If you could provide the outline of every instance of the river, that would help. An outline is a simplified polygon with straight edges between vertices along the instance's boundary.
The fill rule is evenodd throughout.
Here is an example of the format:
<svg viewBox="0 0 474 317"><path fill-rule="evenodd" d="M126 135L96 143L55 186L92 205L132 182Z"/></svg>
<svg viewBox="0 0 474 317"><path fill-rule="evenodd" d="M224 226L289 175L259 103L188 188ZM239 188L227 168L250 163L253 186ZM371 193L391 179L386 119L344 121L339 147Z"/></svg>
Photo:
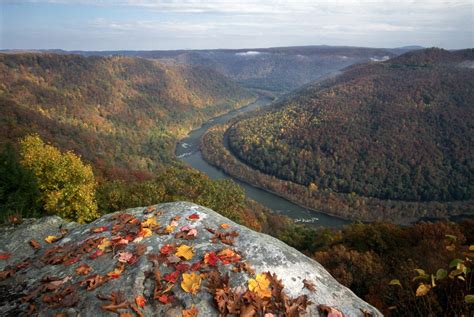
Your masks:
<svg viewBox="0 0 474 317"><path fill-rule="evenodd" d="M241 114L258 108L268 106L273 99L262 97L255 102L246 106L210 120L197 129L192 131L183 139L179 142L176 148L176 156L182 161L196 169L206 174L213 179L231 179L237 183L244 189L247 196L270 209L275 213L285 215L293 219L297 223L304 223L309 225L327 227L340 227L346 224L350 223L350 221L339 218L322 213L309 210L288 201L278 196L235 179L209 164L203 158L199 146L201 136L211 127L215 125L224 123L234 117Z"/></svg>

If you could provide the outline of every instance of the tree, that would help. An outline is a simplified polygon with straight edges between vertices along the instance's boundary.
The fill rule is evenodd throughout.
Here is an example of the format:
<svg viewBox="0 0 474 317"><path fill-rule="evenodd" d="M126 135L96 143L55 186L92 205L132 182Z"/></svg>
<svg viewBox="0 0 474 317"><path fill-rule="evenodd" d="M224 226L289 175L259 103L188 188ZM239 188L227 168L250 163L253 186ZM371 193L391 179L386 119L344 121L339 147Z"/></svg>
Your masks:
<svg viewBox="0 0 474 317"><path fill-rule="evenodd" d="M40 194L34 174L30 171L26 169L19 163L18 154L12 144L8 143L3 148L0 154L0 216L3 221L10 215L33 216L37 216L40 210L38 201Z"/></svg>
<svg viewBox="0 0 474 317"><path fill-rule="evenodd" d="M91 221L98 217L97 206L95 198L96 183L91 166L83 163L80 158L70 151L63 153L53 146L44 143L38 135L29 135L20 140L21 150L21 164L32 171L36 177L40 193L40 200L45 211L50 214L56 214L65 219L79 222L81 223Z"/></svg>

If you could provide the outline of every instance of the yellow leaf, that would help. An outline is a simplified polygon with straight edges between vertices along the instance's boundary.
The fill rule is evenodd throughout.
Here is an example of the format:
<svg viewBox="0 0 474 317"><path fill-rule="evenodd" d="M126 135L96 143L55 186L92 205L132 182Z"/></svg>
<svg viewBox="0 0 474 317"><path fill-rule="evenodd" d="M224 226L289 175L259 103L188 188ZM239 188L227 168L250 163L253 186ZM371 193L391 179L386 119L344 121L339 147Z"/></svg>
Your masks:
<svg viewBox="0 0 474 317"><path fill-rule="evenodd" d="M184 291L188 293L196 294L199 290L201 283L201 276L194 272L189 274L185 273L182 274L182 281L181 286Z"/></svg>
<svg viewBox="0 0 474 317"><path fill-rule="evenodd" d="M172 233L174 231L175 227L175 226L168 225L165 229L166 233Z"/></svg>
<svg viewBox="0 0 474 317"><path fill-rule="evenodd" d="M223 229L227 229L231 226L229 224L225 223L224 223L219 226Z"/></svg>
<svg viewBox="0 0 474 317"><path fill-rule="evenodd" d="M249 290L253 292L257 295L262 298L267 298L271 297L270 282L267 277L266 274L258 274L255 279L249 279L248 284Z"/></svg>
<svg viewBox="0 0 474 317"><path fill-rule="evenodd" d="M187 260L191 260L194 254L192 248L192 247L186 245L182 245L177 248L177 252L175 254L176 256L181 257Z"/></svg>
<svg viewBox="0 0 474 317"><path fill-rule="evenodd" d="M156 216L152 216L154 217L151 217L141 223L142 228L148 228L153 227L158 225Z"/></svg>
<svg viewBox="0 0 474 317"><path fill-rule="evenodd" d="M424 296L428 293L431 288L431 286L427 284L422 284L424 283L420 284L416 291L416 296Z"/></svg>
<svg viewBox="0 0 474 317"><path fill-rule="evenodd" d="M103 239L101 243L98 245L98 249L103 250L101 251L105 251L106 248L110 246L111 246L111 242L107 239L109 238L104 238L106 239Z"/></svg>
<svg viewBox="0 0 474 317"><path fill-rule="evenodd" d="M469 247L469 251L474 251L474 245L470 245Z"/></svg>
<svg viewBox="0 0 474 317"><path fill-rule="evenodd" d="M140 237L148 237L152 236L152 231L148 228L143 228L138 232L137 236Z"/></svg>
<svg viewBox="0 0 474 317"><path fill-rule="evenodd" d="M53 243L58 240L58 237L54 236L50 236L52 235L48 236L44 239L47 243Z"/></svg>

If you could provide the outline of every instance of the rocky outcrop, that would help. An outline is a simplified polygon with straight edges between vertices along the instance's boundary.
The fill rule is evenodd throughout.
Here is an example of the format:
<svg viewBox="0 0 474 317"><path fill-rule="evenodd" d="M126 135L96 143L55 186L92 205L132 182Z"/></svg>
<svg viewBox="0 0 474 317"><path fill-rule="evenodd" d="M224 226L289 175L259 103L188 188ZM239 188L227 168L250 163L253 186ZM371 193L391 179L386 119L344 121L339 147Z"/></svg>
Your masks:
<svg viewBox="0 0 474 317"><path fill-rule="evenodd" d="M114 312L123 316L181 316L184 310L194 306L200 316L214 316L237 309L242 315L251 316L265 310L276 315L294 315L319 316L320 311L332 307L347 316L380 315L378 311L339 283L318 263L278 240L243 227L207 208L186 202L178 202L132 209L107 215L87 225L68 223L57 217L49 217L37 220L27 220L20 225L0 228L0 315L7 316L38 313L41 317L64 313L68 316L114 316ZM278 289L283 284L283 293ZM230 277L226 283L226 273Z"/></svg>

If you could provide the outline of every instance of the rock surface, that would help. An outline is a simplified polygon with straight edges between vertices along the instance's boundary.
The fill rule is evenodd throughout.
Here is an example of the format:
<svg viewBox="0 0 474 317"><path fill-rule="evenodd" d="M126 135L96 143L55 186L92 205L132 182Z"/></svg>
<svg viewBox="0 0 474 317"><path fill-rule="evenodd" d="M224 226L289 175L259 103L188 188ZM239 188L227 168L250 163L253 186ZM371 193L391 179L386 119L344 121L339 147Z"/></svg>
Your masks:
<svg viewBox="0 0 474 317"><path fill-rule="evenodd" d="M212 294L206 291L206 278L203 279L199 292L193 295L184 291L180 285L182 278L181 274L171 291L174 295L174 303L165 305L152 298L155 285L153 255L159 255L162 247L168 244L177 246L184 245L192 246L193 258L187 261L182 258L181 262L190 264L201 262L200 272L206 271L207 265L202 262L205 254L213 251L217 254L221 249L230 248L240 254L243 262L248 262L257 274L267 272L275 273L282 280L285 292L291 299L305 294L311 302L306 309L306 316L319 316L317 305L322 304L336 308L348 316L363 316L364 311L376 316L381 315L376 309L360 299L348 289L340 284L318 263L278 240L267 235L258 233L237 224L209 209L186 202L175 202L148 207L129 209L123 212L109 214L87 225L68 223L57 217L49 217L38 220L27 220L19 226L0 227L0 253L11 257L0 261L0 316L13 316L36 309L40 316L53 316L59 313L65 313L69 316L113 316L117 314L104 310L101 306L109 304L108 300L99 300L97 294L108 295L115 291L123 292L125 299L134 304L136 296L143 295L147 300L146 306L139 309L146 316L181 316L181 310L196 305L200 316L218 316ZM104 276L118 267L120 255L132 253L135 257L122 265L124 269L117 278L110 278L101 285L88 291L90 284L80 285L82 281L93 275ZM231 270L237 263L224 265L222 261L216 267L222 272L229 272L231 287L248 286L248 280L254 276L247 271L235 272ZM209 228L223 232L238 232L233 245L225 245L219 238L215 243L211 239L215 236L205 228ZM136 231L146 219L155 216L158 226L151 226L150 236L133 241L138 236L144 234ZM67 229L68 233L61 239L49 245L44 239L48 236L61 236L60 229ZM88 275L78 275L75 268L85 263L93 269ZM173 271L174 267L161 262L159 266L162 276ZM124 228L117 227L125 213L134 217ZM188 234L193 227L198 233L192 241L174 236ZM303 287L303 279L312 282L317 290L311 291ZM122 245L112 238L120 235L131 241ZM34 238L41 246L40 250L33 248L29 243ZM101 243L105 253L92 259L99 248ZM174 225L174 231L170 233L163 232L170 224ZM188 216L196 214L199 219L190 220ZM221 224L228 224L229 228L221 228ZM114 241L109 247L104 241ZM133 317L137 313L127 310ZM69 292L64 289L72 285ZM190 226L182 231L183 226ZM90 247L84 247L88 242ZM173 218L181 216L179 220Z"/></svg>

